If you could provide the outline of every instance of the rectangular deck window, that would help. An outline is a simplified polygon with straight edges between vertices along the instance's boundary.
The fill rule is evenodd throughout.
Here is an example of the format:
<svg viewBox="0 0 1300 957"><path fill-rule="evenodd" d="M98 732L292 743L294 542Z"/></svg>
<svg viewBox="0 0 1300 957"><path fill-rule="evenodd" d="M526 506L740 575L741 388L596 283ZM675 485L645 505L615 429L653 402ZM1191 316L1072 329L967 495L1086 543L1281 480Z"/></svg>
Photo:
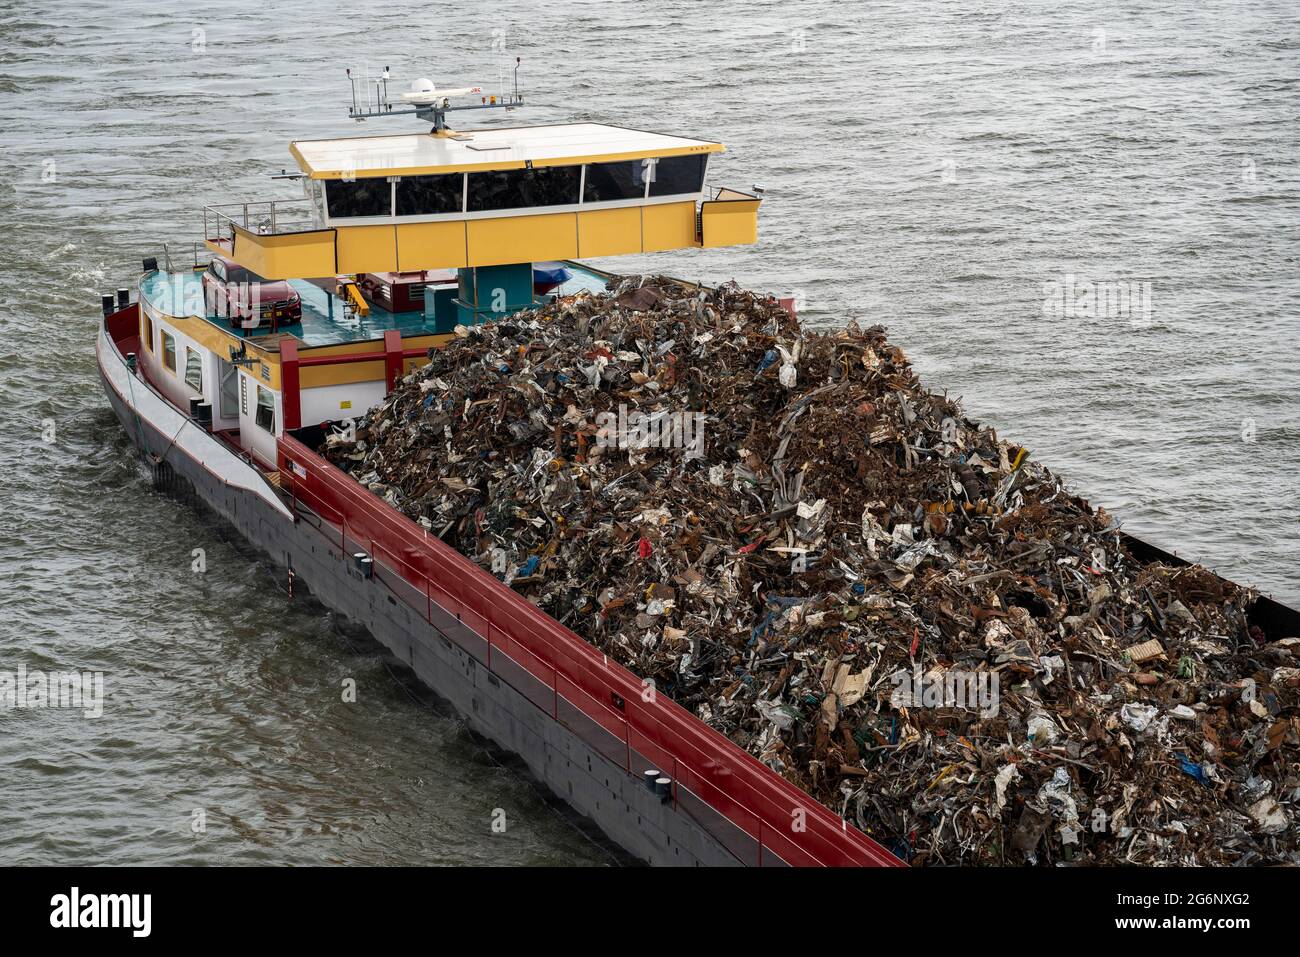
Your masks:
<svg viewBox="0 0 1300 957"><path fill-rule="evenodd" d="M203 393L202 357L201 353L191 347L186 346L186 366L184 380L187 385L199 393Z"/></svg>
<svg viewBox="0 0 1300 957"><path fill-rule="evenodd" d="M707 156L701 154L658 158L654 164L649 193L651 197L698 193L702 190Z"/></svg>
<svg viewBox="0 0 1300 957"><path fill-rule="evenodd" d="M645 194L645 167L643 159L636 160L589 164L586 168L586 175L583 197L583 203L602 202L643 198Z"/></svg>
<svg viewBox="0 0 1300 957"><path fill-rule="evenodd" d="M321 181L304 178L303 183L304 196L311 205L312 211L313 224L318 227L323 226L325 221L324 187Z"/></svg>
<svg viewBox="0 0 1300 957"><path fill-rule="evenodd" d="M401 216L460 213L463 207L464 173L445 174L403 177L396 185L396 215Z"/></svg>
<svg viewBox="0 0 1300 957"><path fill-rule="evenodd" d="M275 428L275 410L273 393L259 385L257 389L257 405L255 417L255 423L268 432L273 433Z"/></svg>
<svg viewBox="0 0 1300 957"><path fill-rule="evenodd" d="M144 320L143 326L144 344L146 349L151 352L155 351L154 340L154 327L151 317L141 309Z"/></svg>
<svg viewBox="0 0 1300 957"><path fill-rule="evenodd" d="M578 204L579 199L579 181L582 169L576 165L516 170L504 170L468 174L468 211L473 212Z"/></svg>
<svg viewBox="0 0 1300 957"><path fill-rule="evenodd" d="M378 216L389 217L392 213L392 185L385 176L379 176L352 181L334 180L327 181L326 192L328 213L331 218L365 217Z"/></svg>
<svg viewBox="0 0 1300 957"><path fill-rule="evenodd" d="M161 332L162 354L163 364L165 368L173 373L177 371L177 366L176 343L174 337L164 329Z"/></svg>

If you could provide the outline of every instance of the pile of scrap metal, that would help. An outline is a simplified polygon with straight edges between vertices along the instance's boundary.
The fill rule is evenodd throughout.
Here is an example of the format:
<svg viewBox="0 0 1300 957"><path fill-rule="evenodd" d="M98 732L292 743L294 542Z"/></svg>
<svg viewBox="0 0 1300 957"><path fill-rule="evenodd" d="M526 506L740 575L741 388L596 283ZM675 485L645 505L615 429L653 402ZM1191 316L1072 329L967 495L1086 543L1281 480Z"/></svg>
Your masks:
<svg viewBox="0 0 1300 957"><path fill-rule="evenodd" d="M914 863L1300 863L1295 803L1300 796L1297 636L1263 634L1246 619L1256 595L1202 569L1141 562L1128 551L1112 517L1075 496L1026 452L966 417L954 400L927 392L880 327L807 332L774 300L728 285L706 291L661 278L633 277L488 326L465 328L347 434L330 436L323 451L333 462L784 776Z"/></svg>

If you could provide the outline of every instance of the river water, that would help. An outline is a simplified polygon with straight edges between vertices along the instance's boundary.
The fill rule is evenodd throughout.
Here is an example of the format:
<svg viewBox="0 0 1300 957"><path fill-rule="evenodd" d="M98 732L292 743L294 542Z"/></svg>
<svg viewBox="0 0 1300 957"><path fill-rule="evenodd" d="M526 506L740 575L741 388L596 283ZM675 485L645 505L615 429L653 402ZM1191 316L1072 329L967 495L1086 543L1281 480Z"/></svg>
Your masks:
<svg viewBox="0 0 1300 957"><path fill-rule="evenodd" d="M390 667L374 645L308 601L290 600L272 567L186 507L155 492L98 388L92 350L100 293L132 283L142 256L198 239L202 204L295 194L267 176L290 164L289 139L418 129L401 118L357 128L346 118L348 65L496 88L503 56L522 56L521 85L534 105L499 124L592 120L722 140L730 150L712 164L713 184L766 187L759 245L597 263L794 294L806 321L831 326L849 316L886 324L932 388L963 396L969 411L1044 460L1137 533L1295 605L1300 599L1295 547L1300 499L1300 243L1300 17L1284 0L1206 0L1200 4L999 2L765 3L536 3L437 5L401 0L337 9L314 3L3 2L0 14L0 402L5 411L0 449L0 670L104 671L105 711L0 710L0 863L156 863L615 864L623 861ZM1129 296L1094 310L1080 296L1087 283L1122 283ZM339 693L347 678L358 683L355 704Z"/></svg>

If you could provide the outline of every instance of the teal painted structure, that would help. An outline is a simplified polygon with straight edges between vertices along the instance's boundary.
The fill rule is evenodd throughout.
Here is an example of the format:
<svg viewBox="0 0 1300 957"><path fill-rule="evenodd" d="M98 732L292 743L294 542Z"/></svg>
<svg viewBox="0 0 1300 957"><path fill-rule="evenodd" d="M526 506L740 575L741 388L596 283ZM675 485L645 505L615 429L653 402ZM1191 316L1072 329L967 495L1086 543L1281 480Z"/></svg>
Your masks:
<svg viewBox="0 0 1300 957"><path fill-rule="evenodd" d="M424 315L432 320L435 333L451 333L460 320L457 302L459 291L458 287L427 285L424 290Z"/></svg>
<svg viewBox="0 0 1300 957"><path fill-rule="evenodd" d="M459 324L473 325L495 320L535 305L532 262L495 266L463 268L458 270L459 292L456 302Z"/></svg>
<svg viewBox="0 0 1300 957"><path fill-rule="evenodd" d="M486 322L503 317L491 312L493 288L507 288L507 313L518 310L521 299L527 308L550 300L553 296L538 297L533 295L531 263L501 267L478 267L478 288L486 292L485 312L474 321L461 318L460 302L464 279L459 287L427 286L423 310L391 313L372 303L369 316L363 317L346 308L345 301L321 286L332 280L288 280L302 298L301 322L279 326L279 331L297 337L305 348L382 339L385 331L396 328L404 337L451 332L458 323ZM185 270L169 273L161 270L141 278L141 297L166 315L202 315L206 313L200 272ZM584 290L599 291L605 287L605 277L574 262L566 263L573 275L554 291L563 296ZM207 317L214 324L238 337L253 340L269 335L269 326L250 329L233 328L225 320ZM509 278L510 286L500 286L502 278ZM504 277L494 273L505 269Z"/></svg>

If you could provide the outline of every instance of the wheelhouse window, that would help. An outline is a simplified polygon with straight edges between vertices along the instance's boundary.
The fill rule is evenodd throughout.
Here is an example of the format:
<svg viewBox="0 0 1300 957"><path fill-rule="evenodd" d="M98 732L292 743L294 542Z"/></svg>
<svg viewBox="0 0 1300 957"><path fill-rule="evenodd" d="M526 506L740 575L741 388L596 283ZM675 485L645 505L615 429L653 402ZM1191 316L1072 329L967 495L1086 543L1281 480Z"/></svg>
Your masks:
<svg viewBox="0 0 1300 957"><path fill-rule="evenodd" d="M186 345L186 364L184 380L188 386L198 392L203 393L202 356L200 352Z"/></svg>
<svg viewBox="0 0 1300 957"><path fill-rule="evenodd" d="M255 416L256 425L269 432L274 433L275 425L275 410L273 393L259 385L257 389L257 404Z"/></svg>
<svg viewBox="0 0 1300 957"><path fill-rule="evenodd" d="M586 176L583 194L583 203L602 202L643 198L645 194L645 166L643 160L637 160L589 164L586 168Z"/></svg>
<svg viewBox="0 0 1300 957"><path fill-rule="evenodd" d="M443 174L403 177L396 185L396 215L401 216L459 213L463 207L464 173Z"/></svg>
<svg viewBox="0 0 1300 957"><path fill-rule="evenodd" d="M380 176L351 181L333 180L327 181L326 192L329 217L336 218L382 216L390 216L392 212L392 186L386 177Z"/></svg>
<svg viewBox="0 0 1300 957"><path fill-rule="evenodd" d="M306 178L302 179L304 195L312 207L313 224L319 227L323 225L325 220L324 193L324 187L322 181Z"/></svg>
<svg viewBox="0 0 1300 957"><path fill-rule="evenodd" d="M505 170L468 174L468 210L472 212L578 204L581 168L577 166L560 166L529 169Z"/></svg>
<svg viewBox="0 0 1300 957"><path fill-rule="evenodd" d="M703 186L707 156L704 154L658 158L653 165L649 193L651 197L695 193L699 193Z"/></svg>
<svg viewBox="0 0 1300 957"><path fill-rule="evenodd" d="M154 340L154 327L151 317L146 313L141 310L144 321L144 344L146 349L151 352L155 351Z"/></svg>
<svg viewBox="0 0 1300 957"><path fill-rule="evenodd" d="M174 337L164 329L161 332L162 356L164 367L173 373L177 371L177 366L176 343Z"/></svg>

